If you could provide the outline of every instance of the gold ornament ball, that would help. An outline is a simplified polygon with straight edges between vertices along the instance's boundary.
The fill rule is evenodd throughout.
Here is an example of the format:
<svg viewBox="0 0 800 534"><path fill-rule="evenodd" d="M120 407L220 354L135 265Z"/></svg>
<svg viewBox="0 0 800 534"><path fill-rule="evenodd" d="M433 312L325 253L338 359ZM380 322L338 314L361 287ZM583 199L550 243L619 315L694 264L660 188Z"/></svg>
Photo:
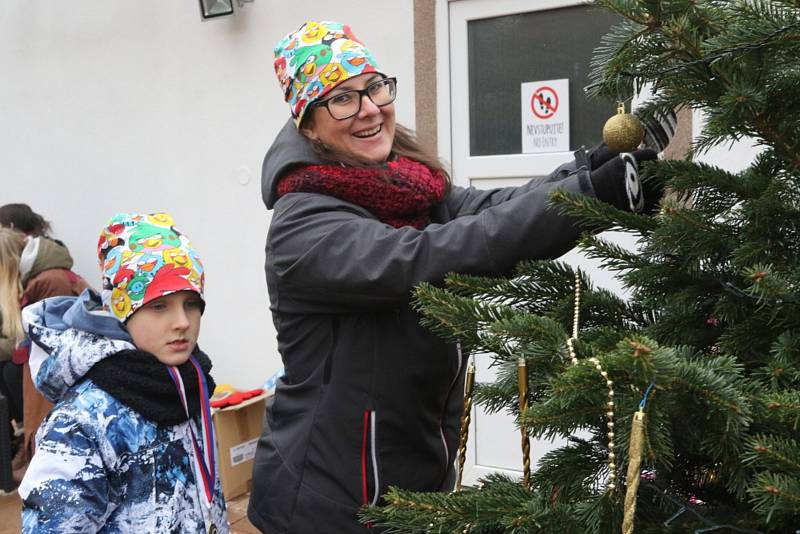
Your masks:
<svg viewBox="0 0 800 534"><path fill-rule="evenodd" d="M603 140L609 148L615 151L622 152L629 152L635 150L642 141L644 134L644 129L639 119L632 115L624 112L624 108L620 107L617 114L611 117L605 124L602 131Z"/></svg>

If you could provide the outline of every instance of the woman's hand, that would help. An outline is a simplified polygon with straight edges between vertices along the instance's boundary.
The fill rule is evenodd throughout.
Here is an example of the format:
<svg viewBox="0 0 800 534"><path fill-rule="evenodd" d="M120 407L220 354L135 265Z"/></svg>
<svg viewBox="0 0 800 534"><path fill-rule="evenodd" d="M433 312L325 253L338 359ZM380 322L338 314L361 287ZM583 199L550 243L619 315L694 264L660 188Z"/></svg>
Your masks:
<svg viewBox="0 0 800 534"><path fill-rule="evenodd" d="M593 156L597 153L597 162L603 161L596 168L592 165L593 169L590 173L590 178L598 198L619 208L638 213L650 214L654 211L663 194L663 183L652 181L643 183L639 176L638 168L642 161L657 160L657 153L651 149L643 149L628 153L617 154L604 146L605 150L600 149L594 152Z"/></svg>

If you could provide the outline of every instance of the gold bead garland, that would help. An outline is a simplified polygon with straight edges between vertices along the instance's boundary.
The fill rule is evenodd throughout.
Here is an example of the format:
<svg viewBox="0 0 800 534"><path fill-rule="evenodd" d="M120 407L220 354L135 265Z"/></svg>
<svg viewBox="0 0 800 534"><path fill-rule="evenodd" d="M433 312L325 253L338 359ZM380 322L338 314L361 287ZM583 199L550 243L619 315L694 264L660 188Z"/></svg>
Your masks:
<svg viewBox="0 0 800 534"><path fill-rule="evenodd" d="M608 374L603 368L599 360L595 357L591 357L586 360L591 363L603 378L608 389L608 400L606 404L607 408L606 416L608 432L607 431L609 456L608 464L609 472L609 481L607 488L612 491L616 489L616 473L614 431L614 398L613 381L609 378ZM579 328L580 298L581 293L580 282L580 273L576 271L575 278L575 296L573 320L573 331L572 336L567 341L567 345L571 363L576 366L579 362L574 349L574 341L577 340Z"/></svg>

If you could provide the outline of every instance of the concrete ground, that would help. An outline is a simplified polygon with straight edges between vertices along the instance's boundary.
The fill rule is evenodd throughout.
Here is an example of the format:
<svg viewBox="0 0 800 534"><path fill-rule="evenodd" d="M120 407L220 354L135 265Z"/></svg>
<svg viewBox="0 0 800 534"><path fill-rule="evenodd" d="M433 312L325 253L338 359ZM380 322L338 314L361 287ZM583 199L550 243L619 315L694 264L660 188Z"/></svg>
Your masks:
<svg viewBox="0 0 800 534"><path fill-rule="evenodd" d="M21 502L17 493L15 491L9 494L4 494L0 495L0 534L19 534L21 526L20 519ZM260 532L249 521L246 517L246 508L249 497L249 493L231 500L227 502L228 518L231 524L231 534L259 534Z"/></svg>

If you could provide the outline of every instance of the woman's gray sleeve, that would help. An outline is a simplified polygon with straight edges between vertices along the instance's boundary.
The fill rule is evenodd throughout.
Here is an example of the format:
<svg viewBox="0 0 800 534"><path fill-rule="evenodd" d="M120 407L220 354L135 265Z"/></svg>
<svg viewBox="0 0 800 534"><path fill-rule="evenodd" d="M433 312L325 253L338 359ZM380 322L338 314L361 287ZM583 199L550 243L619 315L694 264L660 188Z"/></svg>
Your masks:
<svg viewBox="0 0 800 534"><path fill-rule="evenodd" d="M506 200L469 215L463 215L443 224L430 224L421 231L410 227L394 228L377 220L363 208L328 196L300 193L287 194L276 204L267 245L267 276L273 298L273 305L286 312L299 312L394 307L408 301L411 288L423 281L439 283L448 272L482 275L507 274L520 260L555 258L572 248L581 232L573 219L548 208L550 193L557 188L589 195L594 195L587 173L574 173L569 176L514 195Z"/></svg>

